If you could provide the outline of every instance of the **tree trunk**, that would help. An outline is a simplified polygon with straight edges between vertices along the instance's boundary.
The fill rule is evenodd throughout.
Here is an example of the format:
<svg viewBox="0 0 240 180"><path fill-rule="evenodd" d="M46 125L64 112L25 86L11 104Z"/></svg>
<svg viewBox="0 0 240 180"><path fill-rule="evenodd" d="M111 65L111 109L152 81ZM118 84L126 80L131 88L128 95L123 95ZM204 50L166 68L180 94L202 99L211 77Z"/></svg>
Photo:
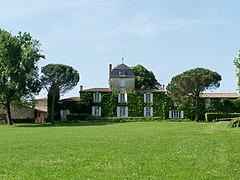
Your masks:
<svg viewBox="0 0 240 180"><path fill-rule="evenodd" d="M51 123L54 124L54 118L55 110L54 112L55 106L55 92L53 92L52 97L52 101L51 114Z"/></svg>
<svg viewBox="0 0 240 180"><path fill-rule="evenodd" d="M5 106L7 110L7 119L8 125L13 125L11 114L10 106L10 102L7 102L6 106Z"/></svg>
<svg viewBox="0 0 240 180"><path fill-rule="evenodd" d="M199 96L196 96L196 108L195 117L195 121L198 122L199 120Z"/></svg>

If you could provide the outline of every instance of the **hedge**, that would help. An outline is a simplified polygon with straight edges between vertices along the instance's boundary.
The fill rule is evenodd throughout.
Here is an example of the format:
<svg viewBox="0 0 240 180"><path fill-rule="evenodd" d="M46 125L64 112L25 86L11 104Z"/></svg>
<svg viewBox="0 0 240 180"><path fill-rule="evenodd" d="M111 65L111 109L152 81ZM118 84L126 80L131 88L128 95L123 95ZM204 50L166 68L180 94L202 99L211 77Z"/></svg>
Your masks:
<svg viewBox="0 0 240 180"><path fill-rule="evenodd" d="M27 119L20 118L22 119L12 119L13 123L35 123L35 119L29 118L25 118Z"/></svg>
<svg viewBox="0 0 240 180"><path fill-rule="evenodd" d="M240 117L240 113L230 113L226 114L222 113L206 113L205 115L205 119L207 122L220 119L227 118L233 118Z"/></svg>
<svg viewBox="0 0 240 180"><path fill-rule="evenodd" d="M240 118L236 118L238 119L233 119L230 123L230 127L240 127Z"/></svg>
<svg viewBox="0 0 240 180"><path fill-rule="evenodd" d="M66 121L69 122L89 121L100 122L141 122L158 121L165 121L161 118L163 117L102 117L92 116L85 114L68 114L66 117ZM180 122L179 121L187 122L185 121L192 121L188 119L169 119L168 121L176 122L176 121Z"/></svg>

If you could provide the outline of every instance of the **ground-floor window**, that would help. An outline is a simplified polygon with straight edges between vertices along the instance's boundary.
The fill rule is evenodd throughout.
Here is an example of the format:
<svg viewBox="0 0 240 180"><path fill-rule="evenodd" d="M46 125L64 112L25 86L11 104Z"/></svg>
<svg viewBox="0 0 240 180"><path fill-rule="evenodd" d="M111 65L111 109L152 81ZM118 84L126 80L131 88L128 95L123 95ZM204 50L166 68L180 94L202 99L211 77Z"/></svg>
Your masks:
<svg viewBox="0 0 240 180"><path fill-rule="evenodd" d="M153 107L147 107L149 106L145 107L144 108L144 116L149 117L153 116Z"/></svg>
<svg viewBox="0 0 240 180"><path fill-rule="evenodd" d="M66 117L66 115L70 114L70 111L68 110L62 110L60 111L61 119L65 119ZM38 117L41 117L42 113L40 112L39 111Z"/></svg>
<svg viewBox="0 0 240 180"><path fill-rule="evenodd" d="M170 119L173 118L177 119L182 118L184 118L184 112L179 110L173 110L169 111L169 117Z"/></svg>
<svg viewBox="0 0 240 180"><path fill-rule="evenodd" d="M93 106L92 109L92 115L95 116L101 116L101 107L99 106Z"/></svg>
<svg viewBox="0 0 240 180"><path fill-rule="evenodd" d="M120 106L118 107L117 108L117 116L120 117L128 117L128 107L124 106Z"/></svg>

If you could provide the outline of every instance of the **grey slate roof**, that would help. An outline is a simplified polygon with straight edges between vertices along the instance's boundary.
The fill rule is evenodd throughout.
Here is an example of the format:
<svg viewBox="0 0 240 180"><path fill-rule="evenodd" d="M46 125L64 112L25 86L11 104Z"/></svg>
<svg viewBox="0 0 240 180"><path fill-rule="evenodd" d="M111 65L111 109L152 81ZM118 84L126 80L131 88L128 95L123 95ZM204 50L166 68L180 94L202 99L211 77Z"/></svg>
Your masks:
<svg viewBox="0 0 240 180"><path fill-rule="evenodd" d="M121 77L128 78L135 78L134 71L126 65L123 63L119 65L112 70L110 74L110 78L121 78L119 77L123 78Z"/></svg>

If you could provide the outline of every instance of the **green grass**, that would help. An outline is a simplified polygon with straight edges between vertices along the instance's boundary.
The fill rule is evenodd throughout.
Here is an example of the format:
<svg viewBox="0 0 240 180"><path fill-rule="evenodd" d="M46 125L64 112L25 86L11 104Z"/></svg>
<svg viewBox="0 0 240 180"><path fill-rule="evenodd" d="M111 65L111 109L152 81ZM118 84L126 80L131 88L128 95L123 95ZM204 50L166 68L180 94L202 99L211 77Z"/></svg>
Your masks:
<svg viewBox="0 0 240 180"><path fill-rule="evenodd" d="M0 179L240 179L240 145L239 141L240 133L240 129L236 128L232 129L227 127L227 123L223 122L213 123L177 122L143 122L141 123L119 123L113 124L81 123L76 126L48 126L42 127L34 125L30 126L24 126L16 125L12 127L5 125L0 125Z"/></svg>

